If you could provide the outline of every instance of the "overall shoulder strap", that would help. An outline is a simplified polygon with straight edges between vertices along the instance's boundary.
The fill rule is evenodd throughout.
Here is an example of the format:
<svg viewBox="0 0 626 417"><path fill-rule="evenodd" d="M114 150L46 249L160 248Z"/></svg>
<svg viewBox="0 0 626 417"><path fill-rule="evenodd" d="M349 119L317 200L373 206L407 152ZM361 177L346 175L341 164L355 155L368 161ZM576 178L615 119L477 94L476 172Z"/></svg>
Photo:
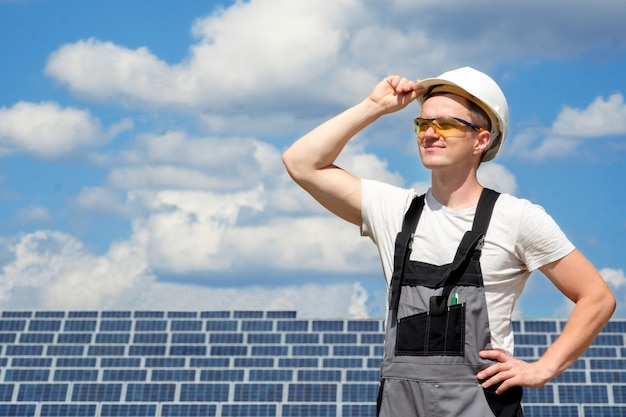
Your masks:
<svg viewBox="0 0 626 417"><path fill-rule="evenodd" d="M478 203L475 214L473 223L472 230L465 233L455 255L454 261L450 266L449 273L451 274L471 259L475 251L480 251L484 243L484 239L493 211L495 204L500 194L490 189L484 188Z"/></svg>
<svg viewBox="0 0 626 417"><path fill-rule="evenodd" d="M487 230L493 211L496 202L500 194L492 189L484 188L482 192L477 206L472 229L473 231L484 234Z"/></svg>
<svg viewBox="0 0 626 417"><path fill-rule="evenodd" d="M421 195L414 198L405 214L401 231L397 235L395 243L394 262L394 268L391 283L391 294L390 309L396 309L399 302L399 298L404 268L406 262L410 256L413 237L416 227L424 207L425 195Z"/></svg>

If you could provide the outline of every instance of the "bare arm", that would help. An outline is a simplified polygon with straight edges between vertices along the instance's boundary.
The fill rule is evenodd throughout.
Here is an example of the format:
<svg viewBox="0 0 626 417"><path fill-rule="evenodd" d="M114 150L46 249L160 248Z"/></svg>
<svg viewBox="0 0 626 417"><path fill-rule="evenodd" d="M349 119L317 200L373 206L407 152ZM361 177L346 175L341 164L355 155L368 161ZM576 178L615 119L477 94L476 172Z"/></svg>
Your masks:
<svg viewBox="0 0 626 417"><path fill-rule="evenodd" d="M396 76L389 76L380 82L373 90L368 98L322 124L295 142L283 155L283 161L292 178L326 208L343 219L360 226L361 222L361 184L360 179L334 165L334 161L351 138L382 115L400 110L417 97L415 82Z"/></svg>
<svg viewBox="0 0 626 417"><path fill-rule="evenodd" d="M493 350L481 352L482 357L497 360L499 363L488 368L477 375L480 380L488 379L482 386L487 387L503 382L496 392L500 393L513 386L541 387L564 371L583 354L609 320L616 306L615 300L608 286L595 268L579 251L575 250L563 258L544 266L540 269L564 295L574 302L575 306L562 333L546 351L538 361L530 364L510 357L502 352Z"/></svg>

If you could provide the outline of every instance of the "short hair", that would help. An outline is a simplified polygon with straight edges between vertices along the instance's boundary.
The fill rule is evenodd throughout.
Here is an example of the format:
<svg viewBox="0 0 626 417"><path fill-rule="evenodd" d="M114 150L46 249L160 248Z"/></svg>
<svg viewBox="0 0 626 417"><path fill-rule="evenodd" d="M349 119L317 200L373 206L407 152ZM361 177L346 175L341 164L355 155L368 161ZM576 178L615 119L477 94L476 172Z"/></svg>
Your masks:
<svg viewBox="0 0 626 417"><path fill-rule="evenodd" d="M487 113L483 108L473 101L465 97L459 95L452 92L442 91L431 91L438 86L433 86L425 95L425 100L431 97L436 96L447 94L451 94L464 99L468 103L467 107L472 119L471 122L481 127L490 132L492 127L491 119Z"/></svg>

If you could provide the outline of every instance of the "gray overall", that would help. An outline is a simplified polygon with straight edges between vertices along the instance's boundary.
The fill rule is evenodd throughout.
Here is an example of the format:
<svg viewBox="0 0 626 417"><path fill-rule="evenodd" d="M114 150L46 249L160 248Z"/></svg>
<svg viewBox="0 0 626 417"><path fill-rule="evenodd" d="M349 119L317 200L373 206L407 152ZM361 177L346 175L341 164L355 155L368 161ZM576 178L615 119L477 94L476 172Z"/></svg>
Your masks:
<svg viewBox="0 0 626 417"><path fill-rule="evenodd" d="M386 328L384 360L381 369L381 385L379 393L377 412L378 417L519 417L523 415L520 403L522 395L522 387L514 387L497 396L494 389L483 389L476 377L477 373L495 362L478 357L479 350L491 349L490 332L480 262L481 251L493 208L499 193L484 188L477 207L472 230L465 233L452 263L440 266L409 260L413 237L424 203L424 195L415 198L405 216L402 229L396 238L390 304Z"/></svg>

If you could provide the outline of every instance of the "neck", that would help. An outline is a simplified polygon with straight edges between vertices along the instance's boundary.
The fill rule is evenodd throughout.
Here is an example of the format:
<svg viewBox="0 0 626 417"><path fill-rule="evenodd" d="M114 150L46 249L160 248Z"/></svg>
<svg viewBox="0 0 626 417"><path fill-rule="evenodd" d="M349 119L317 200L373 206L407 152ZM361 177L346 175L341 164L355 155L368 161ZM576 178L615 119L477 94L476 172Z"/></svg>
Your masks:
<svg viewBox="0 0 626 417"><path fill-rule="evenodd" d="M433 196L438 202L447 207L454 209L461 209L475 206L478 202L483 188L478 181L476 175L476 170L474 169L466 175L460 176L456 174L432 171L432 192Z"/></svg>

